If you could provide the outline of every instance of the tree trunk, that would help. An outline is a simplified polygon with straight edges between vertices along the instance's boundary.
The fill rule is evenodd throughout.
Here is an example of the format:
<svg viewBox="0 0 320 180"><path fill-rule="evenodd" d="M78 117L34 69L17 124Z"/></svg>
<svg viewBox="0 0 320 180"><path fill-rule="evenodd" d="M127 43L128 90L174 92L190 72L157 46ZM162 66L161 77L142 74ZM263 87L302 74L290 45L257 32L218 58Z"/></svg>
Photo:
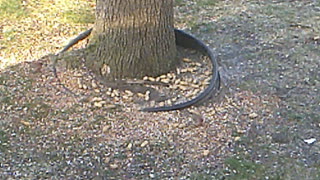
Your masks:
<svg viewBox="0 0 320 180"><path fill-rule="evenodd" d="M173 21L173 0L97 0L96 19L87 53L87 62L89 67L95 72L109 79L130 77L128 78L140 78L146 75L150 76L154 76L162 74L172 70L175 65L176 59L176 52L174 32Z"/></svg>

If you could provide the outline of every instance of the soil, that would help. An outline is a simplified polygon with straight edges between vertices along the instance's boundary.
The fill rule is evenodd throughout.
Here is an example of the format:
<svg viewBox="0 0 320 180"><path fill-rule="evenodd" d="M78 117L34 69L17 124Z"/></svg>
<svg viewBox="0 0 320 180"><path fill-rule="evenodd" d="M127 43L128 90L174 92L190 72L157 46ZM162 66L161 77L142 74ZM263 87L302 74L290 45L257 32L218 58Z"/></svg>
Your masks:
<svg viewBox="0 0 320 180"><path fill-rule="evenodd" d="M320 60L320 2L311 0L301 1L252 1L183 1L177 1L176 10L176 26L190 32L207 43L217 55L223 86L219 95L214 96L202 105L179 111L152 113L146 113L138 111L142 105L157 105L149 101L162 97L183 96L196 90L197 88L180 91L157 85L145 86L156 90L158 96L149 97L144 89L140 95L125 88L120 90L95 80L87 69L67 70L62 66L58 67L60 79L76 96L64 90L52 73L52 64L47 52L54 52L57 46L53 43L42 49L35 44L34 49L39 49L39 54L32 54L29 48L22 48L17 52L12 52L17 46L5 36L0 60L4 63L11 57L24 57L19 64L4 67L0 71L0 177L4 179L12 178L33 179L190 179L320 179L320 102L319 89L320 74L319 70ZM191 52L186 58L195 63L200 61L202 63L196 73L180 74L177 79L187 77L204 82L207 69L205 58ZM7 34L11 26L8 21L0 22ZM189 62L182 62L182 69L192 67ZM75 30L79 32L84 25L79 25ZM38 21L37 26L45 26L42 21ZM34 33L33 28L25 34ZM144 82L155 82L146 78ZM12 42L12 48L5 48ZM58 44L62 40L52 40ZM25 59L38 59L30 62ZM59 24L55 28L67 25ZM30 6L37 6L30 1ZM84 46L85 42L77 47ZM67 29L63 32L71 32Z"/></svg>

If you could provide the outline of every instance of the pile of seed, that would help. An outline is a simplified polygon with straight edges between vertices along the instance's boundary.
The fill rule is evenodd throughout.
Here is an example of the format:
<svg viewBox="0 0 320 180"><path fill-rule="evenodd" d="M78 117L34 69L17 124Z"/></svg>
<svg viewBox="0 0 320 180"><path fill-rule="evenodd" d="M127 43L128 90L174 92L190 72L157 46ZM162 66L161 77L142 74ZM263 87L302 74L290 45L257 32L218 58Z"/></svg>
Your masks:
<svg viewBox="0 0 320 180"><path fill-rule="evenodd" d="M81 101L88 101L89 105L99 108L104 107L114 108L118 105L125 107L132 107L134 106L139 109L143 106L149 107L152 106L161 106L184 102L194 98L209 85L211 77L211 70L212 66L208 57L202 55L194 51L180 49L183 53L187 53L187 57L179 57L179 65L175 70L157 77L150 77L146 76L142 79L124 80L122 81L144 86L148 88L152 88L158 98L151 98L154 96L150 90L143 90L136 92L131 91L130 88L126 89L119 89L115 86L104 83L97 79L93 73L88 73L88 70L84 66L82 70L67 71L62 68L64 67L58 67L59 78L63 80L63 84L72 92L78 95Z"/></svg>

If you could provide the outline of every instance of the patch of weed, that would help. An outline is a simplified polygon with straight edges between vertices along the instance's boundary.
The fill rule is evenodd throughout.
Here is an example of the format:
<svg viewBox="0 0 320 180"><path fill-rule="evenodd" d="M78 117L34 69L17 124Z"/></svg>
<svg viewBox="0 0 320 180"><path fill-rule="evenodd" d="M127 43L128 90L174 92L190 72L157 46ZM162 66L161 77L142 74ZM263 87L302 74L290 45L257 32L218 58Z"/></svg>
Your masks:
<svg viewBox="0 0 320 180"><path fill-rule="evenodd" d="M287 111L286 113L286 117L287 117L289 121L296 121L298 122L302 121L305 117L305 115L295 111Z"/></svg>
<svg viewBox="0 0 320 180"><path fill-rule="evenodd" d="M5 105L10 105L14 104L13 97L8 90L8 89L5 85L5 80L0 77L0 85L4 85L2 86L0 86L0 104L4 105L7 104Z"/></svg>
<svg viewBox="0 0 320 180"><path fill-rule="evenodd" d="M36 98L35 100L31 100L23 104L23 108L27 108L30 113L29 115L31 119L32 118L38 120L40 120L48 116L51 110L51 106L47 104L42 102L44 100L39 98L38 99Z"/></svg>
<svg viewBox="0 0 320 180"><path fill-rule="evenodd" d="M294 8L288 8L285 3L280 5L278 4L269 4L260 9L262 10L262 12L269 16L273 17L277 17L278 18L287 21L285 22L289 22L296 18L296 12Z"/></svg>

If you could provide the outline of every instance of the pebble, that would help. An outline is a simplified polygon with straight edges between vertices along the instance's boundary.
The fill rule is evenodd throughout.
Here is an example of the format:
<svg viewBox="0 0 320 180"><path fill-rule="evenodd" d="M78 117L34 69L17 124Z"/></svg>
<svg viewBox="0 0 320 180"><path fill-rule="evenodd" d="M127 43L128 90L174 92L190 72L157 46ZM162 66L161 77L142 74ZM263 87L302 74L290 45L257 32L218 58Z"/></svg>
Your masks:
<svg viewBox="0 0 320 180"><path fill-rule="evenodd" d="M105 133L108 131L110 131L108 130L112 127L109 125L107 125L102 128L102 132Z"/></svg>
<svg viewBox="0 0 320 180"><path fill-rule="evenodd" d="M204 150L203 152L203 156L208 156L210 152L209 150Z"/></svg>
<svg viewBox="0 0 320 180"><path fill-rule="evenodd" d="M191 83L190 86L190 87L195 88L200 88L200 85Z"/></svg>
<svg viewBox="0 0 320 180"><path fill-rule="evenodd" d="M98 102L94 102L94 106L99 108L103 107L103 104L105 104L105 101L102 101Z"/></svg>
<svg viewBox="0 0 320 180"><path fill-rule="evenodd" d="M235 141L239 141L241 138L238 136L234 138Z"/></svg>
<svg viewBox="0 0 320 180"><path fill-rule="evenodd" d="M258 114L256 113L251 113L250 115L249 113L249 118L252 119L254 119L258 117Z"/></svg>
<svg viewBox="0 0 320 180"><path fill-rule="evenodd" d="M125 94L126 92L127 96L131 97L135 94L129 90L125 90Z"/></svg>
<svg viewBox="0 0 320 180"><path fill-rule="evenodd" d="M173 79L171 78L175 77L173 73L168 73L167 76L169 79Z"/></svg>
<svg viewBox="0 0 320 180"><path fill-rule="evenodd" d="M80 73L76 73L72 76L77 77L82 77L84 76Z"/></svg>
<svg viewBox="0 0 320 180"><path fill-rule="evenodd" d="M81 89L83 88L83 83L82 85L81 79L77 79L78 88Z"/></svg>
<svg viewBox="0 0 320 180"><path fill-rule="evenodd" d="M150 99L150 91L146 91L145 97L145 101L149 101Z"/></svg>
<svg viewBox="0 0 320 180"><path fill-rule="evenodd" d="M168 79L161 79L161 82L166 83L170 83L170 80Z"/></svg>
<svg viewBox="0 0 320 180"><path fill-rule="evenodd" d="M121 96L120 95L120 91L118 90L113 90L114 95L117 97Z"/></svg>
<svg viewBox="0 0 320 180"><path fill-rule="evenodd" d="M162 75L158 77L161 79L166 79L167 77L167 75Z"/></svg>
<svg viewBox="0 0 320 180"><path fill-rule="evenodd" d="M32 124L26 121L21 120L20 123L26 126L30 126Z"/></svg>
<svg viewBox="0 0 320 180"><path fill-rule="evenodd" d="M188 89L186 86L178 86L179 88L180 89L184 91Z"/></svg>
<svg viewBox="0 0 320 180"><path fill-rule="evenodd" d="M184 58L181 60L187 63L193 62L192 61L192 60L188 58Z"/></svg>
<svg viewBox="0 0 320 180"><path fill-rule="evenodd" d="M92 100L92 102L102 101L103 99L100 97L94 97Z"/></svg>
<svg viewBox="0 0 320 180"><path fill-rule="evenodd" d="M92 81L92 85L91 83L93 89L96 89L98 86L96 82L94 81Z"/></svg>
<svg viewBox="0 0 320 180"><path fill-rule="evenodd" d="M213 73L210 71L206 71L203 73L207 76L209 76Z"/></svg>
<svg viewBox="0 0 320 180"><path fill-rule="evenodd" d="M115 109L117 106L113 104L109 104L105 106L107 109Z"/></svg>
<svg viewBox="0 0 320 180"><path fill-rule="evenodd" d="M143 148L144 147L149 143L148 141L144 141L140 146Z"/></svg>
<svg viewBox="0 0 320 180"><path fill-rule="evenodd" d="M188 70L186 67L185 69L180 69L182 70L179 72L184 73L188 72Z"/></svg>
<svg viewBox="0 0 320 180"><path fill-rule="evenodd" d="M195 65L199 67L202 67L202 64L198 62L196 62Z"/></svg>
<svg viewBox="0 0 320 180"><path fill-rule="evenodd" d="M148 80L153 82L157 80L156 79L152 77L148 77Z"/></svg>
<svg viewBox="0 0 320 180"><path fill-rule="evenodd" d="M125 100L130 100L128 99L132 98L127 95L123 95L122 98Z"/></svg>
<svg viewBox="0 0 320 180"><path fill-rule="evenodd" d="M130 143L127 145L127 149L130 150L131 150L132 146L133 146L132 143Z"/></svg>
<svg viewBox="0 0 320 180"><path fill-rule="evenodd" d="M185 86L189 85L189 83L185 81L180 81L180 83L178 84Z"/></svg>
<svg viewBox="0 0 320 180"><path fill-rule="evenodd" d="M110 164L110 168L113 169L117 169L119 166L116 164Z"/></svg>

